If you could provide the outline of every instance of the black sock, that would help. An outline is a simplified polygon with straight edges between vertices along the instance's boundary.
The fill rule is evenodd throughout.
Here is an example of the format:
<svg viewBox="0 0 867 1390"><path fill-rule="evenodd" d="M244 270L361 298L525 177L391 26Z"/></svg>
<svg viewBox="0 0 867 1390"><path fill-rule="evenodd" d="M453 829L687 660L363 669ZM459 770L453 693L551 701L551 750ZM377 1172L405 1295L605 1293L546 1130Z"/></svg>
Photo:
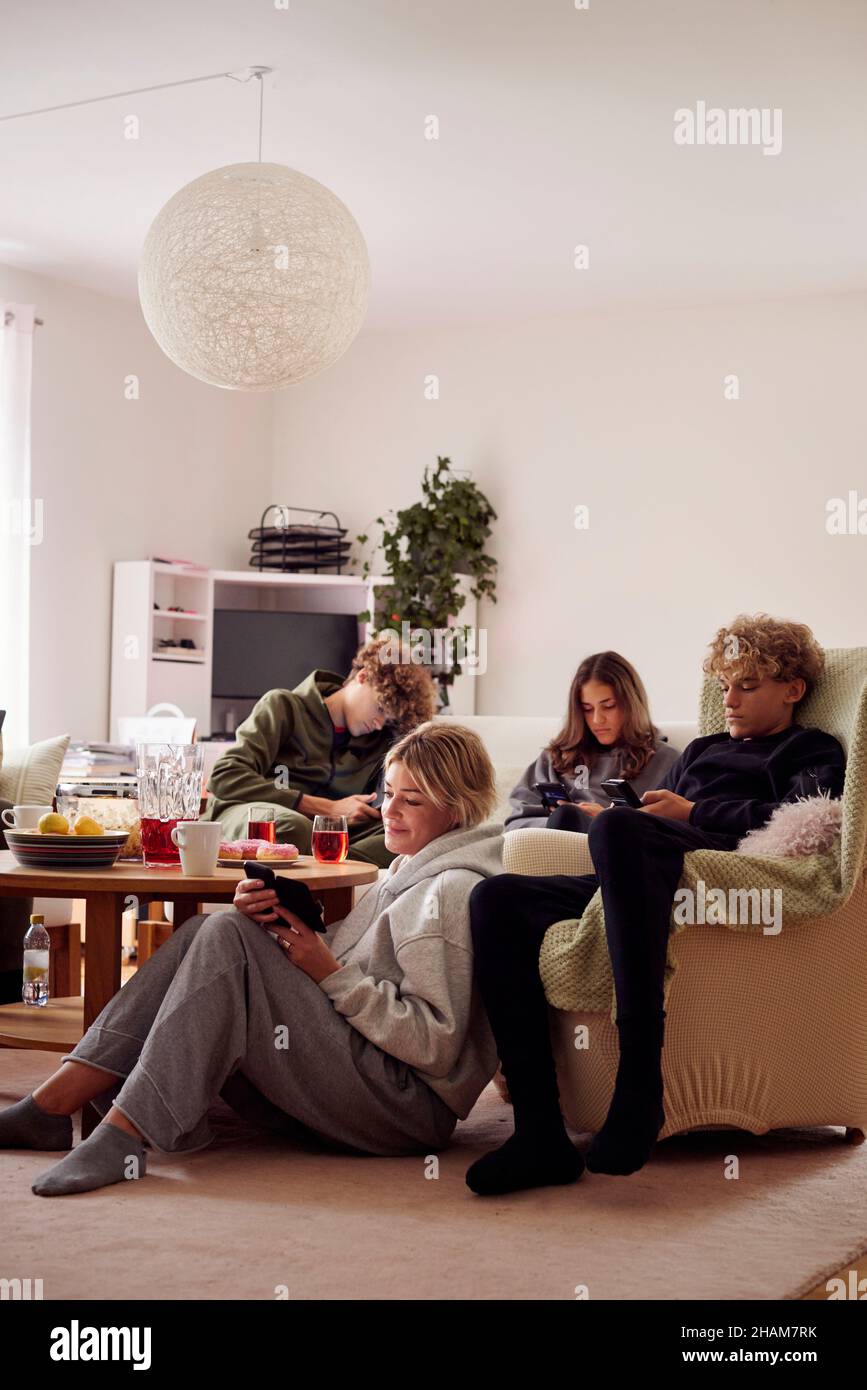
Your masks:
<svg viewBox="0 0 867 1390"><path fill-rule="evenodd" d="M584 1170L584 1159L569 1138L563 1122L553 1059L549 1049L547 1057L541 1053L531 1061L527 1055L515 1057L509 1067L504 1061L503 1070L514 1109L515 1132L504 1144L481 1157L467 1171L466 1184L479 1195L491 1195L540 1186L562 1184L577 1180Z"/></svg>
<svg viewBox="0 0 867 1390"><path fill-rule="evenodd" d="M569 1138L558 1109L556 1124L548 1111L538 1116L525 1115L510 1138L504 1144L484 1155L469 1168L466 1175L467 1185L479 1195L493 1195L540 1186L565 1184L577 1180L584 1171L584 1160Z"/></svg>
<svg viewBox="0 0 867 1390"><path fill-rule="evenodd" d="M618 1022L621 1052L614 1092L605 1123L588 1148L586 1161L589 1171L616 1175L626 1175L638 1170L646 1163L660 1130L665 1122L661 1062L665 1013Z"/></svg>
<svg viewBox="0 0 867 1390"><path fill-rule="evenodd" d="M538 1020L509 1020L510 1027L500 1026L500 1055L502 1068L514 1110L515 1132L504 1144L481 1157L467 1170L466 1183L478 1195L491 1195L540 1186L561 1184L575 1181L584 1171L584 1159L569 1139L562 1118L556 1069L544 1012L541 1027Z"/></svg>

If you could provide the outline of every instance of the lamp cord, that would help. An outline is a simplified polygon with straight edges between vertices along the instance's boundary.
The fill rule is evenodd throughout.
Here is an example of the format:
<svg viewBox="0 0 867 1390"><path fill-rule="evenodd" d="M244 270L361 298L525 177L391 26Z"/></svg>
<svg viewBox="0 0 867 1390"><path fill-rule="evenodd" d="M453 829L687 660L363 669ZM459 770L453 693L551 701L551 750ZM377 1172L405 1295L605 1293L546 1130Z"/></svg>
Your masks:
<svg viewBox="0 0 867 1390"><path fill-rule="evenodd" d="M262 78L262 74L257 74L260 85L259 120L258 157L258 161L261 165L262 159L263 112L263 104L264 86Z"/></svg>
<svg viewBox="0 0 867 1390"><path fill-rule="evenodd" d="M238 81L247 81L254 75L260 82L260 126L259 159L261 163L261 84L263 73L272 70L268 68L255 70L249 68L240 72L224 72L150 86L62 104L54 106L4 115L0 115L0 122L14 119L76 108L84 105L136 95L228 77Z"/></svg>

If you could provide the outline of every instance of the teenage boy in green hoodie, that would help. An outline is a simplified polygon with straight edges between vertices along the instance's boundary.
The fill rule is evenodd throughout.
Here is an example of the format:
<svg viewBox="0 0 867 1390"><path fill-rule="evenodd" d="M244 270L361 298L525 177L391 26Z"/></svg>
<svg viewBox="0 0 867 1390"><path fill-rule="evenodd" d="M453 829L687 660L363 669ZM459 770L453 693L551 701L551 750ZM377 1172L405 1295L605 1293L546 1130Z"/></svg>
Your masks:
<svg viewBox="0 0 867 1390"><path fill-rule="evenodd" d="M301 853L310 854L313 818L318 814L346 816L349 832L349 857L387 867L396 856L386 849L380 811L371 804L376 798L384 756L395 739L432 717L436 706L434 683L426 666L380 660L380 647L386 639L378 638L360 647L347 677L322 669L313 670L294 690L275 689L265 693L236 732L237 744L217 760L208 779L209 802L202 820L220 820L227 840L245 838L251 806L268 804L276 807L276 839L295 844Z"/></svg>

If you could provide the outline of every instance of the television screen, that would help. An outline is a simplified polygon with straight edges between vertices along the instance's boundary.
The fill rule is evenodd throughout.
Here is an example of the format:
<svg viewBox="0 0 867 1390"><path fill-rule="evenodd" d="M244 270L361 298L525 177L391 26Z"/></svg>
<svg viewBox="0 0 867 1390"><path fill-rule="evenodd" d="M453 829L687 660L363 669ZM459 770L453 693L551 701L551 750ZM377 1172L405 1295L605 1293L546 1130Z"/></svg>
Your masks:
<svg viewBox="0 0 867 1390"><path fill-rule="evenodd" d="M216 609L214 613L212 694L214 698L258 698L272 688L290 689L296 686L314 669L326 669L345 676L349 674L352 660L359 646L357 618L353 615Z"/></svg>

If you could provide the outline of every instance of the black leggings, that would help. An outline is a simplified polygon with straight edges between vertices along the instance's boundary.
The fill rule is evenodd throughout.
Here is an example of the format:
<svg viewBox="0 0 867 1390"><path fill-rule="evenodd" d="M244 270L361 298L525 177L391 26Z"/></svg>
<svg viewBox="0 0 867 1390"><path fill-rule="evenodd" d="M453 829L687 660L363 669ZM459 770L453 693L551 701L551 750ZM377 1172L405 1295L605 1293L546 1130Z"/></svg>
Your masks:
<svg viewBox="0 0 867 1390"><path fill-rule="evenodd" d="M545 828L554 829L561 829L579 833L588 833L593 823L593 817L573 803L565 803L552 811L549 815L545 824Z"/></svg>
<svg viewBox="0 0 867 1390"><path fill-rule="evenodd" d="M596 873L582 876L561 875L538 877L507 873L482 880L471 893L470 904L476 975L510 1088L514 1093L513 1077L526 1079L529 1094L550 1091L553 1075L547 1004L538 969L539 952L546 930L557 921L580 917L597 888L601 886L609 953L616 991L618 1022L660 1017L663 1009L663 984L671 908L687 850L702 848L734 850L738 837L704 832L686 822L674 821L628 808L609 808L591 820L589 847Z"/></svg>

